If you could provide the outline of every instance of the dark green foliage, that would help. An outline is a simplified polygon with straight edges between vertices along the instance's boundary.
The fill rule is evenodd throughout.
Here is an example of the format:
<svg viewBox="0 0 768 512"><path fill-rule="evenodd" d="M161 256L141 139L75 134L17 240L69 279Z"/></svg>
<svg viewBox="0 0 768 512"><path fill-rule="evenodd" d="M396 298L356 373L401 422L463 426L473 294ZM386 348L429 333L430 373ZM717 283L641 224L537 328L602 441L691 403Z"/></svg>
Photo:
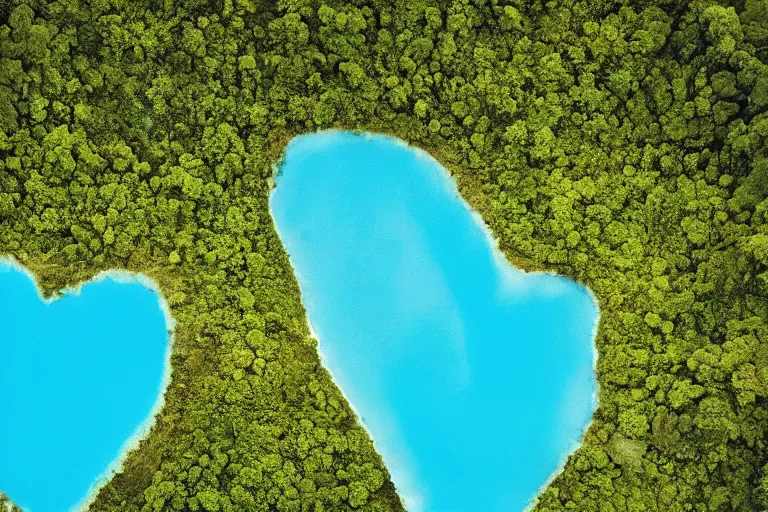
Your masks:
<svg viewBox="0 0 768 512"><path fill-rule="evenodd" d="M308 332L296 282L268 212L272 170L288 140L299 133L332 127L389 132L431 152L453 173L465 198L483 215L512 262L529 269L551 269L589 284L601 304L598 336L600 405L580 448L538 500L537 511L747 511L768 508L768 273L768 19L765 0L720 4L714 1L503 2L498 0L438 2L221 0L80 2L59 0L44 5L15 3L0 31L0 249L31 268L49 292L113 266L144 272L159 282L178 322L173 348L173 379L155 427L93 503L92 511L285 511L402 510L385 467L319 360Z"/></svg>

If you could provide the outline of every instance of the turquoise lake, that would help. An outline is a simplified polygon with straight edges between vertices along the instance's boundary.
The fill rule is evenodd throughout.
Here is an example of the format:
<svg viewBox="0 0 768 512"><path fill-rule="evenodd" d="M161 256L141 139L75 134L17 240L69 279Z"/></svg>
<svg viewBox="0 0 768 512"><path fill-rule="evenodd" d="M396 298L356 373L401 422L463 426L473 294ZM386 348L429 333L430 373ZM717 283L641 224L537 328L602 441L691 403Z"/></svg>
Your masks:
<svg viewBox="0 0 768 512"><path fill-rule="evenodd" d="M26 273L0 260L0 412L0 488L17 504L29 512L67 512L81 504L98 479L108 471L119 457L122 447L152 415L164 380L169 339L168 327L156 293L135 281L117 280L108 277L86 284L76 293L69 292L49 304L42 301L34 283Z"/></svg>
<svg viewBox="0 0 768 512"><path fill-rule="evenodd" d="M541 273L525 273L509 265L458 194L454 182L435 160L393 138L333 131L298 137L289 143L271 199L273 218L296 271L310 323L318 338L322 359L368 429L409 512L522 511L577 445L596 406L593 338L599 310L585 287L569 279Z"/></svg>

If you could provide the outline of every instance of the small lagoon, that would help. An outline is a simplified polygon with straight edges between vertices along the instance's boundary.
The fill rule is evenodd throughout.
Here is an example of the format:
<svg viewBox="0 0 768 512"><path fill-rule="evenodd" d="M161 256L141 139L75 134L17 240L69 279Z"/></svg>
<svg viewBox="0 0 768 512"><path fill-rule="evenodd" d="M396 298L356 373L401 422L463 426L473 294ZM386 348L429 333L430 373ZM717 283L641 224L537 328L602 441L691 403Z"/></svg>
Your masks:
<svg viewBox="0 0 768 512"><path fill-rule="evenodd" d="M0 259L0 408L0 489L27 512L63 512L76 509L109 476L126 448L130 447L148 426L160 404L160 394L166 382L170 319L165 317L158 295L129 274L107 273L49 303L43 302L31 277L19 266Z"/></svg>
<svg viewBox="0 0 768 512"><path fill-rule="evenodd" d="M325 364L371 434L410 512L520 511L526 508L577 445L596 406L593 338L599 312L586 287L564 277L523 272L509 265L457 192L455 183L435 160L393 138L331 131L297 137L288 145L271 200L272 213L301 285L303 298Z"/></svg>

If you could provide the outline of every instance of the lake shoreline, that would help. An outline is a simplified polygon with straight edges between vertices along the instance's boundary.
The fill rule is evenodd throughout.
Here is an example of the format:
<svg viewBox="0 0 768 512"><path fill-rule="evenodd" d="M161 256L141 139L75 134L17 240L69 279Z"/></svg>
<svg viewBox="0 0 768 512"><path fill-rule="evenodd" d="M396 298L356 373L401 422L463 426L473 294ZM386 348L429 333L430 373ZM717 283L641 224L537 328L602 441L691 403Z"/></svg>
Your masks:
<svg viewBox="0 0 768 512"><path fill-rule="evenodd" d="M525 510L529 510L534 506L540 494L563 470L568 460L581 445L584 436L592 422L592 417L599 404L599 385L596 378L596 372L598 353L595 341L600 319L599 302L590 288L567 276L563 276L551 270L528 269L515 265L500 248L500 243L482 217L459 192L458 185L453 175L444 166L425 150L385 133L331 129L301 135L306 136L320 135L332 137L350 135L369 140L390 142L411 152L417 160L425 160L442 173L443 183L453 200L457 200L465 213L469 214L474 224L480 229L497 268L506 274L510 268L514 274L514 283L528 276L547 276L567 280L578 285L585 290L596 312L590 332L590 368L593 386L588 399L591 411L589 419L580 427L578 437L563 454L555 468L532 496ZM302 303L306 312L306 320L311 336L318 341L318 354L324 367L329 373L334 383L347 401L358 419L358 423L364 428L377 447L377 450L387 464L387 459L384 455L387 450L382 449L369 427L365 424L363 417L344 391L338 378L331 370L328 363L329 359L322 347L322 342L309 317L310 313L305 302L305 290L301 290ZM294 260L291 255L285 239L278 228L273 199L278 186L279 178L283 176L288 152L296 137L286 145L283 154L278 163L273 166L275 179L272 183L269 200L270 212L278 237L288 253L291 266L298 281L302 282ZM398 473L390 470L393 483L397 480ZM323 146L312 140L311 147L316 149ZM407 503L407 499L402 493L398 492L402 502Z"/></svg>
<svg viewBox="0 0 768 512"><path fill-rule="evenodd" d="M164 357L163 371L157 397L152 408L144 420L135 428L133 433L123 442L116 458L112 460L105 470L95 478L88 491L80 501L71 505L68 512L86 512L101 489L111 480L113 476L121 471L129 453L140 445L141 441L145 439L154 425L157 417L165 403L165 394L171 381L171 358L176 322L171 313L167 300L161 292L159 284L145 274L121 269L110 269L101 271L92 278L63 288L51 297L45 297L34 273L12 256L0 255L0 267L5 266L24 274L32 281L39 298L47 306L68 295L79 296L84 286L109 279L117 283L131 284L136 283L155 293L164 319L167 335L166 347Z"/></svg>

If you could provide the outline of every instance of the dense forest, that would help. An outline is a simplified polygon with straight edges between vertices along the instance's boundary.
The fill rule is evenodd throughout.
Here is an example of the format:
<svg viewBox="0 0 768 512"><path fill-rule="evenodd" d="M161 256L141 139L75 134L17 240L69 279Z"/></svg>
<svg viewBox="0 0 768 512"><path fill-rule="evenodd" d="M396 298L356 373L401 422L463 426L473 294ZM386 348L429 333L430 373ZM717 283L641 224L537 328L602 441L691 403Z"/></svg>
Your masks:
<svg viewBox="0 0 768 512"><path fill-rule="evenodd" d="M151 432L91 504L91 512L398 511L403 509L383 462L320 362L307 326L300 291L267 209L272 178L286 142L298 134L331 127L387 132L430 152L452 172L464 197L482 214L512 262L524 268L553 270L589 285L599 300L601 316L597 337L599 405L582 445L538 499L535 511L758 511L768 504L768 0L636 0L349 0L0 0L0 250L33 270L47 294L115 266L142 272L159 282L177 320L167 401Z"/></svg>

